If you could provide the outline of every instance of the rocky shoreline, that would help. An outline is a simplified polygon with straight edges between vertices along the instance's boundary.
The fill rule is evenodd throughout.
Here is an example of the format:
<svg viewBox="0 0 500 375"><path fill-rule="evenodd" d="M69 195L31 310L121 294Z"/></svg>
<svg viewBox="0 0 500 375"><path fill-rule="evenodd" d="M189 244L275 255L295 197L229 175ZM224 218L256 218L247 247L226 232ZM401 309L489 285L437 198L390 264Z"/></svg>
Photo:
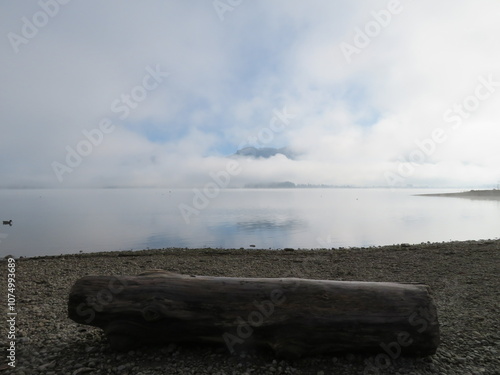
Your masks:
<svg viewBox="0 0 500 375"><path fill-rule="evenodd" d="M0 363L0 374L32 375L41 374L111 374L128 375L173 374L308 374L318 375L339 374L415 374L500 375L500 282L498 277L500 269L500 240L473 241L441 243L405 244L379 247L319 250L278 250L168 249L53 256L16 259L17 336L15 369L7 366L5 354ZM424 358L402 357L391 358L389 363L377 361L377 356L362 355L357 353L334 354L291 360L275 359L270 351L252 350L232 354L222 345L168 345L161 347L147 347L121 353L111 351L101 330L77 324L67 318L67 299L70 288L77 279L86 275L136 275L149 269L159 269L186 274L238 277L295 277L319 279L371 281L417 282L431 286L438 309L438 317L441 327L441 343L436 355ZM0 336L0 350L6 354L8 346L6 335ZM7 290L6 277L2 276L2 291ZM7 267L7 259L2 259L2 275Z"/></svg>

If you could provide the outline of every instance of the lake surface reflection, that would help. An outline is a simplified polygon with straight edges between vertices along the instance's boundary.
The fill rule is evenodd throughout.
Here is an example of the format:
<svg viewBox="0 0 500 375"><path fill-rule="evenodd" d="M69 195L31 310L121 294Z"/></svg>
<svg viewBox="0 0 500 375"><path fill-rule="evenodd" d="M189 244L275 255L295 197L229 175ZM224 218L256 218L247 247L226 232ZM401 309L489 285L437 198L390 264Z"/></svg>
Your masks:
<svg viewBox="0 0 500 375"><path fill-rule="evenodd" d="M413 196L420 193L449 192L449 190L332 189L224 189L195 215L190 215L188 224L179 209L179 203L193 207L193 190L145 189L104 189L99 190L0 190L0 215L2 220L13 219L13 225L0 227L0 255L31 256L85 252L174 247L188 247L247 248L254 244L256 248L319 248L373 246L407 242L411 243L498 238L500 234L500 201L453 198Z"/></svg>

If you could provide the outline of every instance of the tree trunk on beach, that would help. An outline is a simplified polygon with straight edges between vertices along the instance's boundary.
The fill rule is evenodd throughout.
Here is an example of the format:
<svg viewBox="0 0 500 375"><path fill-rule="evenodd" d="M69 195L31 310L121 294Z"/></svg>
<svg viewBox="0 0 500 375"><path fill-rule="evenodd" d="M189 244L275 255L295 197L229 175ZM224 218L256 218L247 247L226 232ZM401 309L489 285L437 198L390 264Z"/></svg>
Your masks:
<svg viewBox="0 0 500 375"><path fill-rule="evenodd" d="M278 356L296 357L318 353L355 351L370 352L386 352L393 356L402 354L419 355L434 354L439 343L439 327L435 305L428 286L420 284L315 280L288 278L236 278L180 275L163 271L152 271L136 276L87 276L76 281L69 294L68 315L75 322L103 328L113 350L126 350L139 345L175 342L225 343L230 352L254 346L266 346L272 348Z"/></svg>

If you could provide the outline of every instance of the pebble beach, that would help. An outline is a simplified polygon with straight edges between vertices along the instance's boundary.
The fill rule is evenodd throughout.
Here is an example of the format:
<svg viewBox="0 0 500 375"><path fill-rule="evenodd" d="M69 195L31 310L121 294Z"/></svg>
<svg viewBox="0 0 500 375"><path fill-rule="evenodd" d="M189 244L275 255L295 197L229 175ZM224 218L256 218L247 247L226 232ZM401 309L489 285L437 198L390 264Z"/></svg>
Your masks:
<svg viewBox="0 0 500 375"><path fill-rule="evenodd" d="M0 362L0 374L32 375L81 374L151 375L156 374L311 374L316 375L343 374L414 374L499 375L500 371L500 255L500 239L458 242L409 244L364 248L348 248L313 250L297 249L275 250L245 249L165 249L52 256L16 259L16 367L9 366L5 354ZM125 352L113 352L100 329L75 323L67 317L68 294L75 281L86 275L136 275L151 269L161 269L182 274L235 277L296 277L309 279L423 283L430 286L437 306L441 337L441 343L435 355L426 357L397 357L386 363L376 362L376 355L353 353L333 353L298 359L276 359L271 351L258 349L231 354L224 345L178 344L139 348ZM8 352L7 336L3 334L0 339L1 353ZM2 275L7 268L7 259L1 259ZM2 291L7 290L6 277L2 276Z"/></svg>

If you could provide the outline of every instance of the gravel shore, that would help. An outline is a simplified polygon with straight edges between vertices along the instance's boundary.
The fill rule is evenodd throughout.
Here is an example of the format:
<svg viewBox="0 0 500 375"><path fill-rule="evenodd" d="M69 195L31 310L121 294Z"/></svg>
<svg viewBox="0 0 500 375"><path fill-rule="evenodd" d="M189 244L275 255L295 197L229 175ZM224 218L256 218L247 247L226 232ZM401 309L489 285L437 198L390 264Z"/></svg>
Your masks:
<svg viewBox="0 0 500 375"><path fill-rule="evenodd" d="M404 244L380 247L318 250L283 250L167 249L70 255L16 259L17 336L15 369L7 366L5 353L8 347L5 318L0 339L1 353L0 374L32 375L41 374L104 374L135 375L164 374L309 374L317 375L345 374L420 374L491 375L500 374L500 281L500 239L446 243ZM77 324L67 318L67 300L70 288L77 279L86 275L135 275L150 269L161 269L186 274L238 277L294 277L336 280L415 282L425 283L431 287L438 309L438 317L441 327L441 344L436 355L423 358L401 357L377 367L375 357L356 353L334 354L291 360L281 360L264 350L243 352L233 355L222 345L166 345L162 347L145 347L125 353L112 352L100 329ZM2 259L1 264L2 305L5 307L7 259Z"/></svg>

